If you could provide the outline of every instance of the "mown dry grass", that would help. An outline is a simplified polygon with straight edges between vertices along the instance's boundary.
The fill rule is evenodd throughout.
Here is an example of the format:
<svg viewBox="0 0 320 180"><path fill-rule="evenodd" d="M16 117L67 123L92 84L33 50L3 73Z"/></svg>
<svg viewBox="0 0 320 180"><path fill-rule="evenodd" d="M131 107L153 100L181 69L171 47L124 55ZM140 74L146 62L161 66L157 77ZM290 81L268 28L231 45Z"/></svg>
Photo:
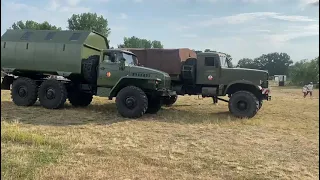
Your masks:
<svg viewBox="0 0 320 180"><path fill-rule="evenodd" d="M273 88L273 101L265 102L259 113L253 119L245 120L235 119L229 115L226 103L220 101L218 105L213 105L211 99L198 100L195 96L180 97L177 103L169 108L163 108L158 115L147 115L137 120L130 120L120 117L117 113L114 101L109 101L105 98L95 98L93 104L86 108L75 109L68 104L64 110L46 110L37 105L27 108L15 106L10 100L9 91L1 91L1 131L1 161L2 171L1 175L3 179L127 179L272 179L319 179L319 93L317 89L314 93L314 98L303 99L300 89L285 89Z"/></svg>

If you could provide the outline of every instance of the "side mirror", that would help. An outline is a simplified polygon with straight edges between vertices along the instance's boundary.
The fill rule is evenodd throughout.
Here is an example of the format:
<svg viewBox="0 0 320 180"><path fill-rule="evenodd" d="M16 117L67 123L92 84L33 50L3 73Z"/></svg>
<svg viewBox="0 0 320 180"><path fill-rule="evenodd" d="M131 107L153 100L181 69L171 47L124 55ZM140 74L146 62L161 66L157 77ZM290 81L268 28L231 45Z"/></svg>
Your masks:
<svg viewBox="0 0 320 180"><path fill-rule="evenodd" d="M119 66L119 70L124 70L125 68L125 58L121 57L123 58L120 58L119 62L120 62Z"/></svg>

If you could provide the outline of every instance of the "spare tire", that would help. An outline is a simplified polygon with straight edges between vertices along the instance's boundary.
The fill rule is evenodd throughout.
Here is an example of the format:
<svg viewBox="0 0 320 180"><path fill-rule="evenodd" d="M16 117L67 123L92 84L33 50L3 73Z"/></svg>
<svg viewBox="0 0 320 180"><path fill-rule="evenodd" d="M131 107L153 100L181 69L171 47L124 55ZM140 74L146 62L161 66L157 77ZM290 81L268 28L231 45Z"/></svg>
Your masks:
<svg viewBox="0 0 320 180"><path fill-rule="evenodd" d="M93 56L89 56L87 59L83 61L82 66L82 73L85 80L89 83L95 84L97 80L98 74L97 66L99 65L99 61L100 57L99 55L91 55Z"/></svg>

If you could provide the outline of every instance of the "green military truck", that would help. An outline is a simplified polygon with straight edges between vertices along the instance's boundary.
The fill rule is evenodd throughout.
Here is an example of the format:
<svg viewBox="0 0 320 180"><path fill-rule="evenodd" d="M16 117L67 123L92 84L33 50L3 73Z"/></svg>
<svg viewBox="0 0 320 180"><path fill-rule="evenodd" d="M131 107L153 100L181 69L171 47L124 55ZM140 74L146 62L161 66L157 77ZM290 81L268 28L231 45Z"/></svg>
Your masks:
<svg viewBox="0 0 320 180"><path fill-rule="evenodd" d="M172 90L176 91L177 95L201 95L204 97L213 97L229 103L229 111L234 115L241 118L245 117L250 118L256 115L257 111L261 108L263 100L271 100L270 91L268 87L268 72L266 71L240 68L230 68L226 55L222 53L211 52L197 53L189 49L148 49L126 48L137 56L139 64L142 66L153 68L166 72L171 76L172 82ZM171 96L164 100L164 104L171 105L177 100L177 96ZM226 96L227 94L230 99L226 100L217 96Z"/></svg>
<svg viewBox="0 0 320 180"><path fill-rule="evenodd" d="M116 104L119 114L128 118L136 118L140 117L145 113L156 113L161 107L161 99L176 95L175 92L170 90L171 85L171 81L170 77L167 73L154 69L136 66L136 57L132 52L110 49L106 37L96 32L90 31L65 31L43 30L8 30L1 36L1 71L5 74L1 86L2 89L11 89L11 94L13 102L19 106L31 106L39 99L41 105L46 108L51 109L57 109L63 107L67 98L73 106L80 107L88 106L91 102L94 95L104 97L108 97L110 101L116 96ZM57 78L49 78L53 76L65 77L61 79Z"/></svg>

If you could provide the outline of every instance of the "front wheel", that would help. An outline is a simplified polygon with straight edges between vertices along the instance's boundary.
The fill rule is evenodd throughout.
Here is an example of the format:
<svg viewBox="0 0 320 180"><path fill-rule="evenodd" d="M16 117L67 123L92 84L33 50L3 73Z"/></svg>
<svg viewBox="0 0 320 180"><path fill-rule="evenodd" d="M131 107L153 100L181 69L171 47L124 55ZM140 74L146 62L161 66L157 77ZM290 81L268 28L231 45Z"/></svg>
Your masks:
<svg viewBox="0 0 320 180"><path fill-rule="evenodd" d="M168 98L163 99L163 103L165 106L169 106L168 107L173 105L177 100L178 96L177 95L173 95L175 96L172 96Z"/></svg>
<svg viewBox="0 0 320 180"><path fill-rule="evenodd" d="M120 90L116 98L116 104L118 111L120 115L126 118L138 118L142 116L146 111L148 107L148 100L147 96L142 89L139 88L134 86L129 86Z"/></svg>
<svg viewBox="0 0 320 180"><path fill-rule="evenodd" d="M239 91L231 95L229 102L229 109L232 114L237 117L242 118L250 118L254 117L259 109L259 100L257 99L255 95L250 92L246 91Z"/></svg>

